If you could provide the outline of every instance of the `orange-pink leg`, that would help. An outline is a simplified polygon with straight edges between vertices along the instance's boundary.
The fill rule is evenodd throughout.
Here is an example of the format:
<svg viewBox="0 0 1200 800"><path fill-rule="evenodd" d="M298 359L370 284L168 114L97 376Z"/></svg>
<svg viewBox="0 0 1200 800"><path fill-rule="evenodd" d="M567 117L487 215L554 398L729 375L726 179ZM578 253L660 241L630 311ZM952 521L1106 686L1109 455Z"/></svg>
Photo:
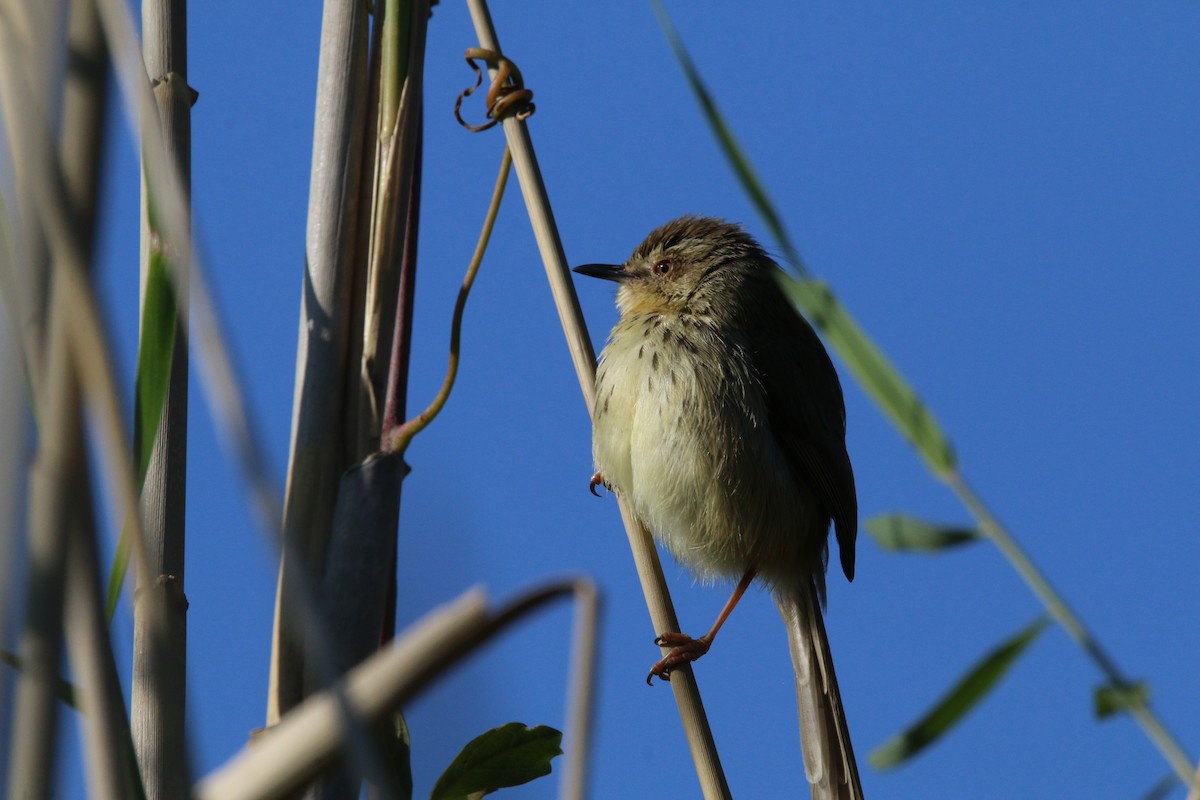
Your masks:
<svg viewBox="0 0 1200 800"><path fill-rule="evenodd" d="M738 603L756 575L757 571L754 567L745 573L709 631L697 640L685 634L666 631L655 639L655 644L661 647L671 647L664 657L653 665L647 678L648 685L652 685L652 678L656 676L663 680L670 680L671 671L681 665L695 661L708 652L717 633Z"/></svg>
<svg viewBox="0 0 1200 800"><path fill-rule="evenodd" d="M608 488L601 472L600 471L596 471L590 480L589 490L590 490L592 494L598 497L600 496L596 489L597 486L603 485Z"/></svg>

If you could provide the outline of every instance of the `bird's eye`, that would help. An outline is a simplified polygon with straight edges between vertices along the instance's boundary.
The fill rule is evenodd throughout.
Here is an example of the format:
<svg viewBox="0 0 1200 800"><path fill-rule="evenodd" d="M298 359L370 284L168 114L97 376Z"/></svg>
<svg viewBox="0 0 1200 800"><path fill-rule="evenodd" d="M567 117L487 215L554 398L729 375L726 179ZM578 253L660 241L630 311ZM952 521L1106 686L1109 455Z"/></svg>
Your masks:
<svg viewBox="0 0 1200 800"><path fill-rule="evenodd" d="M653 272L657 275L665 275L669 273L672 267L672 262L668 259L664 258L656 261L652 268Z"/></svg>

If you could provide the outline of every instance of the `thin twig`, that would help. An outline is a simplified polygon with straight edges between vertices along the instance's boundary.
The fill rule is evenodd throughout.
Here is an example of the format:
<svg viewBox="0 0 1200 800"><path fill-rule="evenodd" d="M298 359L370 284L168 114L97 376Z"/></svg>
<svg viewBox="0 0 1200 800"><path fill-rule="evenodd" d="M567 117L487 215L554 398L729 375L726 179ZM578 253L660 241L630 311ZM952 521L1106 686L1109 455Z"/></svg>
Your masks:
<svg viewBox="0 0 1200 800"><path fill-rule="evenodd" d="M438 415L447 401L455 383L460 357L461 326L467 299L487 248L498 212L512 162L510 151L506 147L503 154L500 169L478 241L458 294L452 318L449 363L442 387L426 409L399 427L393 435L390 445L391 451L403 454L415 436L427 427Z"/></svg>
<svg viewBox="0 0 1200 800"><path fill-rule="evenodd" d="M595 355L579 304L525 121L509 115L502 123L513 158L519 181L571 356L590 417L595 391ZM686 667L674 673L670 682L705 798L730 798L730 794L692 670ZM680 629L651 535L622 497L617 497L655 634ZM485 0L467 0L481 48L502 53ZM498 71L489 66L494 80Z"/></svg>

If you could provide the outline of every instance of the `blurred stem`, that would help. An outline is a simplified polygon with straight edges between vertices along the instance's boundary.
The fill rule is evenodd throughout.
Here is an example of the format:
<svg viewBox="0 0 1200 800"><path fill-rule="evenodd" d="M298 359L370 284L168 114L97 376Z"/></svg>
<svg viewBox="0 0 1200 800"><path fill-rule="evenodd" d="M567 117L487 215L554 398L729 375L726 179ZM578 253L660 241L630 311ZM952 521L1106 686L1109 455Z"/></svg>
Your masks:
<svg viewBox="0 0 1200 800"><path fill-rule="evenodd" d="M98 798L146 798L141 783L122 691L112 648L100 579L93 502L85 473L82 496L73 503L67 570L66 604L64 626L84 742L90 796ZM86 459L81 469L87 473Z"/></svg>
<svg viewBox="0 0 1200 800"><path fill-rule="evenodd" d="M512 162L511 152L505 146L499 172L480 235L458 295L452 319L449 364L441 389L427 408L415 417L401 425L391 437L390 450L403 454L415 436L427 427L438 415L447 401L455 383L460 359L461 326L467 299L487 248L503 195Z"/></svg>
<svg viewBox="0 0 1200 800"><path fill-rule="evenodd" d="M22 315L17 322L37 359L27 364L34 390L30 406L38 409L39 430L36 459L27 484L28 506L24 624L19 636L19 656L23 667L16 686L12 727L2 733L7 751L8 797L37 798L54 796L59 714L57 689L62 647L62 618L66 557L72 504L79 495L84 455L79 382L70 353L70 321L74 311L67 282L59 276L68 269L86 269L82 249L64 255L60 247L47 261L46 245L54 240L41 201L55 154L51 151L63 85L56 81L67 3L0 3L0 46L5 62L0 68L0 114L5 118L7 143L11 148L16 214L20 299L9 307ZM58 211L65 217L76 217L64 192ZM74 239L82 234L78 219L71 219L69 235Z"/></svg>
<svg viewBox="0 0 1200 800"><path fill-rule="evenodd" d="M137 771L130 728L103 606L94 506L89 477L90 465L86 457L78 466L80 495L74 498L70 512L64 619L63 624L77 696L90 795L94 797L144 797ZM69 58L64 100L61 157L64 176L81 241L90 260L98 221L97 205L109 99L108 54L94 0L71 0L68 30Z"/></svg>
<svg viewBox="0 0 1200 800"><path fill-rule="evenodd" d="M958 471L954 470L946 476L946 482L977 521L981 533L993 542L1042 603L1049 613L1087 654L1114 687L1126 687L1132 683L1122 672L1112 658L1022 549ZM1135 693L1131 695L1129 710L1184 784L1195 792L1199 785L1190 760L1184 750L1143 698Z"/></svg>
<svg viewBox="0 0 1200 800"><path fill-rule="evenodd" d="M16 712L13 730L9 797L40 798L53 796L58 713L57 682L61 652L65 558L72 507L82 493L80 466L86 462L78 380L73 368L67 319L73 312L69 304L69 294L62 280L55 280L52 292L44 371L40 384L46 388L44 424L31 481L25 626L20 635L20 657L23 667L16 693Z"/></svg>
<svg viewBox="0 0 1200 800"><path fill-rule="evenodd" d="M357 718L369 724L414 701L421 693L450 672L452 668L514 626L553 604L573 597L583 605L593 587L585 580L557 580L534 588L494 609L489 609L481 589L474 589L431 611L400 634L392 647L380 650L344 676L345 697ZM328 691L311 695L287 717L197 784L193 795L200 800L259 800L281 796L311 778L337 756L340 738L334 692Z"/></svg>

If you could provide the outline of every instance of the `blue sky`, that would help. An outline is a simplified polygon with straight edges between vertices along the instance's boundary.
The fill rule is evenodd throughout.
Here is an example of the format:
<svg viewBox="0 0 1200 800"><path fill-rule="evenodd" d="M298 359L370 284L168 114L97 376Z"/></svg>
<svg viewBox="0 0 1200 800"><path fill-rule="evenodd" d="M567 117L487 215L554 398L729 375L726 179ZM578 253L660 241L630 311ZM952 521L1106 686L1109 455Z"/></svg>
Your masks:
<svg viewBox="0 0 1200 800"><path fill-rule="evenodd" d="M1200 753L1195 643L1200 362L1200 158L1199 11L1191 3L673 3L669 6L680 32L782 212L802 254L923 395L955 442L963 470L1129 673L1152 682L1154 704L1194 757ZM590 496L590 428L514 180L466 314L460 382L442 417L412 445L401 513L399 616L402 623L480 583L499 601L551 575L589 573L606 601L596 733L594 797L696 797L696 784L669 689L642 681L657 652L614 501ZM855 584L831 576L828 627L867 793L883 797L1139 797L1168 769L1130 720L1093 721L1090 693L1101 677L1059 629L1049 631L977 713L914 764L884 775L865 766L867 753L918 715L977 657L1038 614L1038 605L996 552L985 545L938 557L888 555L861 536ZM279 486L286 466L310 160L320 4L204 2L190 8L190 81L201 94L193 116L193 188L198 232ZM537 96L530 127L570 262L620 261L655 225L686 212L737 219L771 244L721 158L646 3L494 3L499 38ZM276 565L194 384L188 476L189 702L198 773L220 764L263 722ZM454 96L473 80L460 56L476 42L463 4L445 1L434 10L427 53L425 186L410 409L423 407L442 379L453 299L477 234L503 146L500 131L468 135L451 118ZM753 591L696 670L732 789L739 798L805 794L784 631L767 596ZM564 607L541 617L448 678L409 709L418 797L472 735L511 720L561 727L571 612ZM862 519L894 510L957 524L969 518L843 372ZM137 163L127 130L114 125L102 278L127 379L136 345ZM706 630L727 590L702 586L667 560L667 576L685 630ZM611 286L584 280L577 287L598 350L615 317ZM509 795L553 797L554 778Z"/></svg>

